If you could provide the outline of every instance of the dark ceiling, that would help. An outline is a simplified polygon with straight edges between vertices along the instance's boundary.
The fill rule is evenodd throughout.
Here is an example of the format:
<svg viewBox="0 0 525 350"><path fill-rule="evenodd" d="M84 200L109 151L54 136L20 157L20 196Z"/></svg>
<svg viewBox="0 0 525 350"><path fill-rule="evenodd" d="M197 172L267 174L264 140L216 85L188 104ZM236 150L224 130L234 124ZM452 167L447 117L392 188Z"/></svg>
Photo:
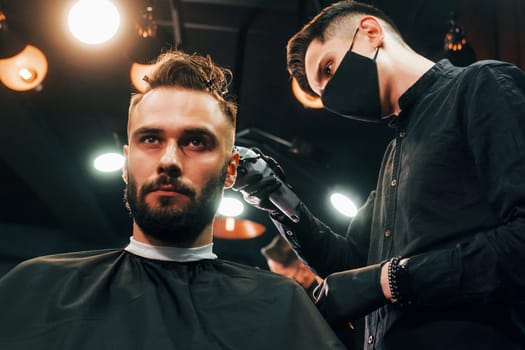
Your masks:
<svg viewBox="0 0 525 350"><path fill-rule="evenodd" d="M24 258L56 252L124 246L131 232L131 223L122 201L123 183L118 173L100 175L94 172L91 165L95 155L102 150L120 150L126 138L127 107L131 90L128 74L133 57L144 60L152 52L132 45L134 19L140 14L145 0L113 0L122 11L123 29L112 42L94 48L80 45L69 34L65 26L66 10L74 0L13 0L3 2L11 31L40 48L48 58L49 70L41 91L15 92L0 86L0 240L0 274ZM157 48L176 47L191 53L210 54L219 64L231 68L234 74L233 92L239 99L238 143L256 145L276 158L285 168L289 182L314 213L338 231L343 231L348 221L329 209L328 190L340 188L354 195L358 205L362 204L368 193L374 187L383 150L392 134L388 126L362 124L334 116L324 111L305 109L293 98L285 66L285 46L288 38L318 10L330 2L298 0L153 0L153 4L159 25ZM455 1L384 0L372 2L382 8L396 21L407 40L417 50L436 60L442 56L442 39L448 27L449 12L455 10ZM268 231L258 238L241 241L216 239L216 249L220 256L266 268L258 249L276 234L267 217L249 208L243 217L267 224Z"/></svg>

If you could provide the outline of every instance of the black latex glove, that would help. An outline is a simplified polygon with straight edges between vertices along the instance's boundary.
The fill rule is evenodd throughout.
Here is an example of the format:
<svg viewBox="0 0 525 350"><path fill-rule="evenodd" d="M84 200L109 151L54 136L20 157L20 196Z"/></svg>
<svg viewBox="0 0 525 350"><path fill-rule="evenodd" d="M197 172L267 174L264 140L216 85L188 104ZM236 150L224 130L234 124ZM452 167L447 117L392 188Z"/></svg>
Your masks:
<svg viewBox="0 0 525 350"><path fill-rule="evenodd" d="M285 174L283 169L277 161L273 157L265 155L257 148L253 147L252 150L270 166L275 176L267 176L263 177L263 175L255 172L251 173L244 173L245 168L241 166L238 169L238 175L232 190L241 192L245 201L249 204L256 208L267 211L272 214L276 214L280 211L270 202L269 198L270 194L276 191L282 186L285 181ZM253 162L257 161L257 158L246 159ZM277 181L279 177L281 181Z"/></svg>
<svg viewBox="0 0 525 350"><path fill-rule="evenodd" d="M334 324L342 322L348 322L362 317L384 305L387 301L382 291L380 283L381 264L377 264L362 268L344 271L331 274L315 289L314 294L315 302L320 312L329 323Z"/></svg>
<svg viewBox="0 0 525 350"><path fill-rule="evenodd" d="M277 181L276 177L269 177L263 178L262 174L255 173L244 175L243 181L243 185L236 186L235 190L240 191L245 201L253 207L273 213L278 212L278 209L269 201L269 195L277 190L281 187L282 183Z"/></svg>

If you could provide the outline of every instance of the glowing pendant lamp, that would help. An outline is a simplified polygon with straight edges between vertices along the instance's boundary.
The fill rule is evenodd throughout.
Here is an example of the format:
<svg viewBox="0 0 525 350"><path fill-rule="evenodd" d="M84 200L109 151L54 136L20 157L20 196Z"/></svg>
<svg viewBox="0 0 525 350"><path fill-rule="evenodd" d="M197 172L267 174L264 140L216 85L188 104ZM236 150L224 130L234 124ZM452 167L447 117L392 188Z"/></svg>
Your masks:
<svg viewBox="0 0 525 350"><path fill-rule="evenodd" d="M324 107L322 102L320 98L311 96L304 92L299 86L299 85L295 79L293 77L292 82L292 91L297 100L305 107L315 109L320 109Z"/></svg>
<svg viewBox="0 0 525 350"><path fill-rule="evenodd" d="M14 56L2 59L0 59L0 80L7 88L17 91L24 91L34 89L39 87L47 74L48 64L45 55L37 47L28 44L20 53Z"/></svg>
<svg viewBox="0 0 525 350"><path fill-rule="evenodd" d="M3 11L0 10L0 81L9 88L16 91L22 91L34 89L40 87L43 80L47 73L48 65L46 57L39 49L34 46L21 44L15 37L14 33L8 32L7 18Z"/></svg>

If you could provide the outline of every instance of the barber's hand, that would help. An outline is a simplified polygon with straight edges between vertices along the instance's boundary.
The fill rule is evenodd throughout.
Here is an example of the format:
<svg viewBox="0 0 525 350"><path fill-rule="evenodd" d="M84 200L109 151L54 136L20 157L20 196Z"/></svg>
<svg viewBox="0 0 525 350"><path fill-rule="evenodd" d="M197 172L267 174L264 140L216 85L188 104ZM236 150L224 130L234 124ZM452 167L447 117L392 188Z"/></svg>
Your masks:
<svg viewBox="0 0 525 350"><path fill-rule="evenodd" d="M253 207L273 213L280 212L269 199L270 194L274 193L282 186L285 181L285 174L283 169L275 159L262 153L258 148L251 148L259 157L266 162L272 171L263 173L257 172L246 172L250 167L239 166L237 178L235 183L232 189L236 191L240 191L245 201ZM258 158L248 158L244 161L254 163L258 161Z"/></svg>
<svg viewBox="0 0 525 350"><path fill-rule="evenodd" d="M346 322L360 318L384 305L387 301L383 293L380 282L381 265L377 264L362 268L330 274L314 291L314 296L315 302L319 310L326 320L332 324L340 322Z"/></svg>
<svg viewBox="0 0 525 350"><path fill-rule="evenodd" d="M274 204L273 205L269 199L270 194L278 190L283 185L274 177L264 177L260 174L254 173L252 174L247 174L243 180L246 184L238 188L246 202L255 208L267 211L271 213L279 211Z"/></svg>

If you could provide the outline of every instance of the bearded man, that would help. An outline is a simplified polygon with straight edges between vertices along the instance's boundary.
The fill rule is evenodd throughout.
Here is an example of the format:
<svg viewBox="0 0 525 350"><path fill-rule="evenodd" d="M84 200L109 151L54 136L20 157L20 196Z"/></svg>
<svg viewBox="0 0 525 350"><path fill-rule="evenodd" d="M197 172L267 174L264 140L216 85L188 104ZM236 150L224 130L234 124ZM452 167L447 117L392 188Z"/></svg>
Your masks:
<svg viewBox="0 0 525 350"><path fill-rule="evenodd" d="M149 85L145 93L131 96L128 125L128 144L123 148L127 162L122 174L126 185L125 198L134 224L129 245L123 249L78 252L42 257L23 262L0 280L0 346L1 350L30 349L312 349L345 349L301 287L288 279L270 272L219 259L213 252L213 220L224 188L232 186L235 180L239 155L234 149L236 105L227 95L230 75L228 71L215 65L210 58L173 51L163 54L158 60L155 71L145 79Z"/></svg>

